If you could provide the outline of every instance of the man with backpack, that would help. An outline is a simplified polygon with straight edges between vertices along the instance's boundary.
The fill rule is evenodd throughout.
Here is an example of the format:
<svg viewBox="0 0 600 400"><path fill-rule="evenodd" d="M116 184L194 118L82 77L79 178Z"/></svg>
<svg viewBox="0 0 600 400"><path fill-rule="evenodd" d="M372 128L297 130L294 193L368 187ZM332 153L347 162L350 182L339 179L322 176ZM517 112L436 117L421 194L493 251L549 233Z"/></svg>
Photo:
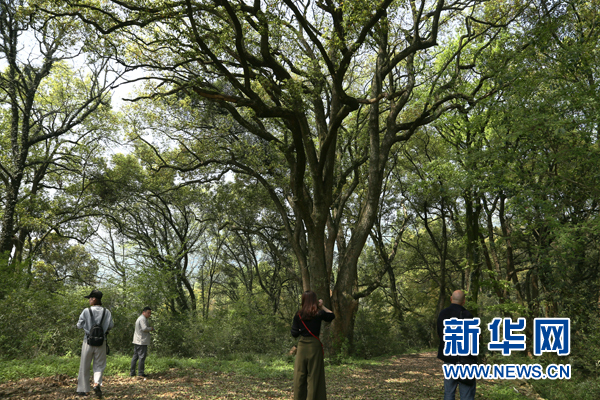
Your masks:
<svg viewBox="0 0 600 400"><path fill-rule="evenodd" d="M103 295L101 291L94 289L89 295L84 297L89 299L89 303L90 307L84 309L79 317L77 328L83 329L85 333L82 348L78 378L77 394L84 397L90 390L90 366L93 359L93 379L94 385L93 390L97 397L102 398L102 393L101 389L102 383L102 377L106 364L107 349L106 334L114 325L111 313L108 309L103 308L101 300Z"/></svg>

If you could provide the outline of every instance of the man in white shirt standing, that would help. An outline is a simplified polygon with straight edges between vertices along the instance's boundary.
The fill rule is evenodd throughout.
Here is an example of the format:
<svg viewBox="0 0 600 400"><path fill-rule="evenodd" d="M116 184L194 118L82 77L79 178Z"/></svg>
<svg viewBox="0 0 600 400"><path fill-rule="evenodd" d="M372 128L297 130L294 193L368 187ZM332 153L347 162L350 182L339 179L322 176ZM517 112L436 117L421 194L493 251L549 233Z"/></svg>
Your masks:
<svg viewBox="0 0 600 400"><path fill-rule="evenodd" d="M136 321L133 340L134 348L134 353L131 361L130 376L135 376L136 366L137 361L139 360L138 376L146 377L144 371L148 345L151 343L151 337L149 332L154 331L153 327L149 326L148 320L151 316L152 311L150 307L145 307Z"/></svg>
<svg viewBox="0 0 600 400"><path fill-rule="evenodd" d="M102 398L102 393L101 389L103 372L106 366L106 348L107 350L106 335L114 325L111 313L108 309L103 308L101 300L103 295L101 291L93 289L89 296L83 296L88 299L90 307L83 310L80 316L76 328L83 329L85 333L82 347L79 372L78 377L77 394L84 397L90 390L90 365L93 359L93 371L94 391L97 397ZM103 338L101 345L92 345L87 342L94 326L99 324L102 328Z"/></svg>

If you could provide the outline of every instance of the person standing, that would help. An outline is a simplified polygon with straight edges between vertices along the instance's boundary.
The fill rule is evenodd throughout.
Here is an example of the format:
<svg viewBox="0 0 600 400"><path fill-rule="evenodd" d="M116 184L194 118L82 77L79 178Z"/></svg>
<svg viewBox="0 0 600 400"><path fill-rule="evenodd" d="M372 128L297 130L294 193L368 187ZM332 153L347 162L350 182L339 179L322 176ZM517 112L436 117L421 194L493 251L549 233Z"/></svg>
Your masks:
<svg viewBox="0 0 600 400"><path fill-rule="evenodd" d="M151 342L151 337L149 332L154 331L153 327L149 326L148 320L151 316L152 311L150 307L145 307L136 321L133 340L134 348L134 353L131 361L130 376L135 376L136 364L139 359L138 376L144 377L148 376L144 373L145 368L145 361L147 354L147 350L148 346Z"/></svg>
<svg viewBox="0 0 600 400"><path fill-rule="evenodd" d="M444 338L444 320L453 318L462 319L472 319L473 316L464 306L466 299L464 292L461 290L457 290L452 293L450 306L442 310L438 316L437 325L437 332L440 339L437 358L449 364L459 364L459 356L446 356L443 354L445 345ZM461 400L473 400L475 397L476 387L476 383L475 379L466 380L450 379L444 378L444 400L455 400L455 393L458 385ZM472 358L476 362L476 356L466 356Z"/></svg>
<svg viewBox="0 0 600 400"><path fill-rule="evenodd" d="M298 344L294 368L294 400L326 400L326 391L323 346L319 339L320 330L322 321L331 322L336 316L324 306L321 299L317 300L316 292L306 291L302 294L301 307L298 313L294 316L291 331L292 337L300 337Z"/></svg>
<svg viewBox="0 0 600 400"><path fill-rule="evenodd" d="M106 351L107 347L106 338L106 334L115 326L110 311L102 307L102 299L103 295L101 291L94 289L89 295L83 297L88 298L90 307L84 309L79 317L77 328L83 329L85 333L82 347L79 372L78 377L77 394L84 397L90 390L90 367L93 360L93 389L97 397L102 398L102 393L101 389L103 373L106 366ZM102 329L103 340L101 345L92 345L88 343L89 338L95 325L99 325Z"/></svg>

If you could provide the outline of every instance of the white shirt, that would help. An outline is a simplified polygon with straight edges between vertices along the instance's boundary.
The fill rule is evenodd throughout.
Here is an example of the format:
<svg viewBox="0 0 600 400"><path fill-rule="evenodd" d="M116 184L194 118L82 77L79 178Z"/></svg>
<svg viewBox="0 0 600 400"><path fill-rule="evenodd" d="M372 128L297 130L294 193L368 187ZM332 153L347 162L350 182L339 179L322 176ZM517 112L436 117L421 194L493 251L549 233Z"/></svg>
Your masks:
<svg viewBox="0 0 600 400"><path fill-rule="evenodd" d="M93 305L91 308L93 315L94 321L96 324L100 324L102 317L103 310L105 310L104 320L102 322L102 327L105 333L105 334L114 327L114 323L110 311L98 305ZM86 335L88 335L93 326L91 317L89 312L89 308L85 308L81 313L77 324L77 328L83 329ZM85 335L84 338L85 341Z"/></svg>
<svg viewBox="0 0 600 400"><path fill-rule="evenodd" d="M135 330L132 344L143 345L147 345L151 344L151 337L149 332L153 329L148 324L148 319L142 314L137 318L135 325Z"/></svg>

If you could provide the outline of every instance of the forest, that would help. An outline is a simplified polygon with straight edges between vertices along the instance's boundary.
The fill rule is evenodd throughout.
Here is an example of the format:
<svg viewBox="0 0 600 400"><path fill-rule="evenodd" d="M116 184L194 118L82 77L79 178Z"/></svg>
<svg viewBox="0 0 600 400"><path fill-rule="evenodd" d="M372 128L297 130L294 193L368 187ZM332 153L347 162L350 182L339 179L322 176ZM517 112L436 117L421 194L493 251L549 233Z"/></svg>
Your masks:
<svg viewBox="0 0 600 400"><path fill-rule="evenodd" d="M329 366L337 368L373 360L437 350L436 319L455 289L467 293L466 308L481 320L481 360L487 363L571 364L572 379L529 381L540 399L598 399L600 395L600 1L596 0L171 0L0 0L0 383L24 377L9 373L13 362L41 359L79 359L82 332L74 327L92 289L103 290L103 305L111 310L116 325L108 339L116 358L130 356L134 322L145 305L153 308L152 356L173 360L278 360L289 365L290 326L304 290L312 290L337 317L320 332ZM570 318L570 355L532 354L535 318ZM495 318L526 319L527 348L507 357L486 348L491 336L486 326ZM480 398L517 399L506 382ZM438 398L443 379L434 377Z"/></svg>

